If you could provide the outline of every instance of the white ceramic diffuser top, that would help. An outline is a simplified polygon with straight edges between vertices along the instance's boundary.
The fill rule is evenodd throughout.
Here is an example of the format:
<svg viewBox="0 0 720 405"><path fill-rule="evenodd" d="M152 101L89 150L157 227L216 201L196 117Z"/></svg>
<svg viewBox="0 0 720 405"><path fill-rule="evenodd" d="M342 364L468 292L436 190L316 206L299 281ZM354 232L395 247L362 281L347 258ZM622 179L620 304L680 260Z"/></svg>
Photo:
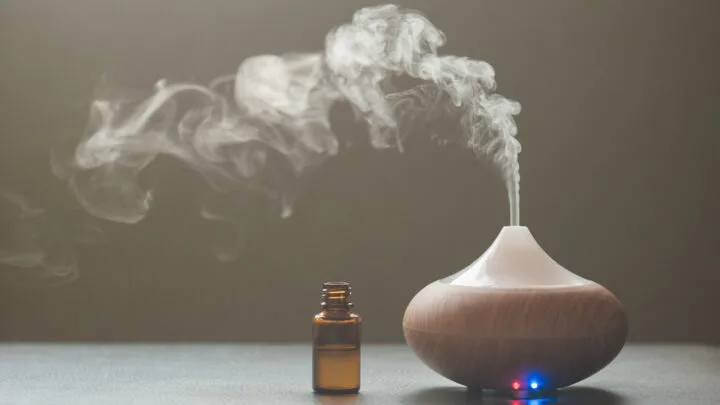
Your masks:
<svg viewBox="0 0 720 405"><path fill-rule="evenodd" d="M453 285L495 288L552 288L587 285L593 282L576 275L555 262L539 245L527 227L523 226L504 226L493 243L480 258L459 272L441 281Z"/></svg>

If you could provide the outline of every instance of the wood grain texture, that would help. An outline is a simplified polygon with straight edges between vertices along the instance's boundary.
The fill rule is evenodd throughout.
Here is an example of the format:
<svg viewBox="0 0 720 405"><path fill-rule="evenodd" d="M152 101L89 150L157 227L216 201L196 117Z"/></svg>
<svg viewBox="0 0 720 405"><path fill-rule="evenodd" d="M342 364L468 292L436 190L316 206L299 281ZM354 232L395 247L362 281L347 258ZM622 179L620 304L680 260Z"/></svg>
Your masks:
<svg viewBox="0 0 720 405"><path fill-rule="evenodd" d="M450 285L437 280L419 292L408 305L403 321L405 339L420 359L433 370L453 381L471 388L494 389L509 389L513 381L527 382L530 377L537 378L547 387L564 387L585 379L600 370L612 361L622 349L628 334L628 322L625 309L612 293L595 282L584 285L552 288L510 288L504 289Z"/></svg>

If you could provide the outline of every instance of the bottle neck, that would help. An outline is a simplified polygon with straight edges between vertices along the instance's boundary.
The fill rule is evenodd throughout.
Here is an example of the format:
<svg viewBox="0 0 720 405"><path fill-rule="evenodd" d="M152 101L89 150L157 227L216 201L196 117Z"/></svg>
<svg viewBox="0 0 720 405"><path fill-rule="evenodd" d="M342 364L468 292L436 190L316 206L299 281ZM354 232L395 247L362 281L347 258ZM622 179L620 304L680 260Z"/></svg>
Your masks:
<svg viewBox="0 0 720 405"><path fill-rule="evenodd" d="M337 312L349 312L353 305L351 298L351 285L346 282L327 282L323 284L321 306L324 311Z"/></svg>

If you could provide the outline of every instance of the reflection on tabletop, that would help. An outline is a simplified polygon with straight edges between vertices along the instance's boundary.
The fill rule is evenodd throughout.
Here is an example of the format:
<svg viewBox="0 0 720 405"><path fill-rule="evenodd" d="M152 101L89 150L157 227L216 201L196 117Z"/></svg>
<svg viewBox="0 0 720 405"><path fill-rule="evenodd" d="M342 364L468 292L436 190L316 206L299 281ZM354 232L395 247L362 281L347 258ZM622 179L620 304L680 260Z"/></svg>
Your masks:
<svg viewBox="0 0 720 405"><path fill-rule="evenodd" d="M315 405L359 405L363 404L363 395L361 394L334 395L327 394L315 394Z"/></svg>
<svg viewBox="0 0 720 405"><path fill-rule="evenodd" d="M455 405L549 405L622 405L626 403L622 396L603 389L577 386L565 388L557 391L552 397L544 398L520 399L513 399L503 395L490 392L478 392L468 391L461 387L442 387L419 390L407 396L405 403L420 405L438 405L442 404Z"/></svg>
<svg viewBox="0 0 720 405"><path fill-rule="evenodd" d="M411 405L620 405L627 404L623 397L606 390L589 387L571 387L560 390L552 397L546 398L520 399L514 399L490 392L478 392L468 391L461 387L438 387L414 391L402 398L401 403ZM372 394L359 393L350 395L327 395L315 394L315 405L362 405L369 402L376 403L379 398L373 398Z"/></svg>

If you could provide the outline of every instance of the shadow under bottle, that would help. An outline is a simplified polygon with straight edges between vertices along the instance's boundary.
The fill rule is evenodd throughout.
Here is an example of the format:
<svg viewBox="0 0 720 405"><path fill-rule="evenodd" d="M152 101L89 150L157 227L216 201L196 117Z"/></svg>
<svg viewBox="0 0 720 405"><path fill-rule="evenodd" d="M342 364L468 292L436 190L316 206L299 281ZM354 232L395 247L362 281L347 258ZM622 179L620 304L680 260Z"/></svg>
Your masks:
<svg viewBox="0 0 720 405"><path fill-rule="evenodd" d="M312 322L313 342L313 388L316 393L335 394L358 393L360 386L360 360L361 320L360 316L352 312L351 287L348 282L325 282L323 286L321 303L322 311L315 315Z"/></svg>

